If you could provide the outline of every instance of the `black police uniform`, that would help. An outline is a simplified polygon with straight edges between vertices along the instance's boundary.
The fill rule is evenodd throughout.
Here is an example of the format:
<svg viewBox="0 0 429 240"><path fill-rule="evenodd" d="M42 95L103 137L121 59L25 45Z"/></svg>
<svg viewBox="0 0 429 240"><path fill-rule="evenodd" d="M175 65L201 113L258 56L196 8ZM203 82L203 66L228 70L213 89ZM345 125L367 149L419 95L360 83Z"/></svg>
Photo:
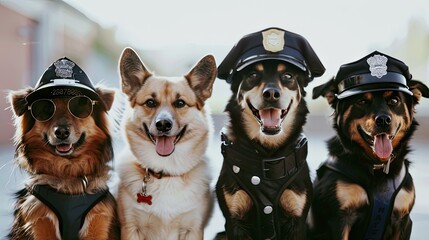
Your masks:
<svg viewBox="0 0 429 240"><path fill-rule="evenodd" d="M83 224L87 213L99 202L109 195L112 197L108 189L101 190L90 194L86 193L75 195L61 193L54 189L46 185L36 185L27 190L22 191L22 193L29 192L51 209L56 215L59 221L60 231L63 239L79 239L79 231ZM105 111L108 111L103 102L97 93L91 81L82 69L76 63L65 57L63 57L54 62L44 73L37 83L35 90L25 97L27 104L30 105L38 99L45 98L56 98L77 96L84 95L96 100L103 106Z"/></svg>
<svg viewBox="0 0 429 240"><path fill-rule="evenodd" d="M375 165L365 167L346 164L335 158L323 162L317 171L318 179L328 172L334 172L340 174L351 182L358 184L364 188L368 196L370 205L370 210L363 221L366 225L361 229L351 232L350 239L382 239L387 224L393 211L394 200L402 185L406 180L411 178L407 166L403 165L405 172L402 178L398 176L388 176L388 166L383 165L384 169L375 171ZM413 95L407 84L412 78L407 65L401 61L378 51L375 51L370 54L352 63L341 65L336 77L329 82L315 88L313 94L313 98L320 96L324 90L329 88L336 89L336 99L341 100L362 93L369 92L390 90L403 92L409 95ZM384 181L382 185L373 186L371 179L377 174L383 174ZM408 215L404 221L410 223L410 228L405 231L409 238L411 231L411 220Z"/></svg>
<svg viewBox="0 0 429 240"><path fill-rule="evenodd" d="M238 141L230 142L223 134L222 152L224 159L222 170L223 174L219 177L216 190L220 207L226 218L225 227L228 233L231 226L231 217L223 196L222 184L226 178L233 178L252 199L257 211L257 219L254 220L259 229L249 229L255 239L278 239L281 234L281 228L279 218L281 210L278 203L280 195L294 179L309 179L308 172L308 166L306 162L307 150L307 140L304 134L301 134L287 146L280 147L278 151L266 153L263 148ZM237 72L254 63L266 60L279 60L292 64L307 74L310 82L314 77L319 77L325 72L325 68L306 39L299 35L279 28L269 28L245 36L235 45L220 64L218 68L218 78L226 80L230 84L233 91L237 89L241 79L235 78ZM255 155L254 150L259 148L259 153ZM237 172L234 168L239 167L241 171Z"/></svg>

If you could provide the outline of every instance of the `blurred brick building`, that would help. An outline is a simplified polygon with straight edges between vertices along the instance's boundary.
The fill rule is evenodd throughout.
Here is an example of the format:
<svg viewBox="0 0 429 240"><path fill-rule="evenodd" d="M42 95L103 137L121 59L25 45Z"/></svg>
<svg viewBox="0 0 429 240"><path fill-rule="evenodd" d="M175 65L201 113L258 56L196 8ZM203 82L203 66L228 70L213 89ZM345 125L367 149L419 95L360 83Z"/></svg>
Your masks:
<svg viewBox="0 0 429 240"><path fill-rule="evenodd" d="M116 86L118 81L117 66L117 58L124 47L115 42L114 29L105 29L73 7L62 1L56 0L26 1L0 1L0 8L0 131L0 144L10 144L14 131L12 123L12 112L8 109L9 105L6 99L9 90L17 90L27 86L34 86L40 76L51 63L62 56L67 56L79 64L87 73L95 83L102 81L109 86Z"/></svg>

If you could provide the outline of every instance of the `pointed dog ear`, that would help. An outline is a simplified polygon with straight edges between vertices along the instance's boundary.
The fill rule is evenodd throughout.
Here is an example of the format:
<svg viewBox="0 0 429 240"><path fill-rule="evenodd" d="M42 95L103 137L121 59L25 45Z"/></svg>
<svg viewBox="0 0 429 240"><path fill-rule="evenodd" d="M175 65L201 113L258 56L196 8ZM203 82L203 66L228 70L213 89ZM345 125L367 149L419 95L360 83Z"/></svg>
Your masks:
<svg viewBox="0 0 429 240"><path fill-rule="evenodd" d="M413 95L417 102L419 102L422 97L429 98L429 89L426 85L419 81L415 80L410 80L408 83L408 85L410 89L413 93Z"/></svg>
<svg viewBox="0 0 429 240"><path fill-rule="evenodd" d="M121 87L123 92L130 98L134 96L143 84L146 79L152 75L147 69L143 63L140 58L134 50L130 48L125 48L121 55L119 63L119 68L121 80Z"/></svg>
<svg viewBox="0 0 429 240"><path fill-rule="evenodd" d="M202 103L210 97L212 93L212 87L217 73L217 69L215 59L212 55L207 55L200 60L185 76L189 84L196 94L199 99Z"/></svg>
<svg viewBox="0 0 429 240"><path fill-rule="evenodd" d="M312 98L315 99L319 97L320 96L322 96L326 98L329 104L332 104L334 101L338 92L338 88L336 84L334 83L335 77L332 77L329 81L324 84L318 86L313 88L313 93Z"/></svg>
<svg viewBox="0 0 429 240"><path fill-rule="evenodd" d="M10 91L8 97L8 99L11 105L13 111L16 117L17 116L18 117L24 114L28 109L27 103L25 99L27 95L31 93L33 90L32 88L28 88L18 91Z"/></svg>

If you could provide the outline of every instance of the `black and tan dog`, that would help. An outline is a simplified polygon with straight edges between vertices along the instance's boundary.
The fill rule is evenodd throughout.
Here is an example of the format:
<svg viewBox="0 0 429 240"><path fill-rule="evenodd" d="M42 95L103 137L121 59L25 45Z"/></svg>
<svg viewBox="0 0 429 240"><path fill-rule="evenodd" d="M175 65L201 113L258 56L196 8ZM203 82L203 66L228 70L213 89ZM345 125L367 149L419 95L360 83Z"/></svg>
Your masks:
<svg viewBox="0 0 429 240"><path fill-rule="evenodd" d="M415 200L415 191L412 178L408 171L409 161L406 156L409 151L408 144L417 126L414 116L414 109L421 97L429 97L429 89L420 82L412 80L407 66L401 61L378 52L374 52L355 62L342 65L336 77L325 84L315 88L313 92L313 98L324 96L334 110L333 125L337 134L328 141L329 159L319 168L314 186L314 199L309 220L312 238L318 239L409 239L412 225L409 215Z"/></svg>
<svg viewBox="0 0 429 240"><path fill-rule="evenodd" d="M220 233L216 238L241 239L305 239L305 221L312 197L312 186L306 161L307 151L307 140L302 133L308 111L304 98L306 94L304 88L315 77L321 76L325 69L309 44L302 36L277 28L270 28L243 37L225 58L218 68L218 77L229 81L233 93L225 110L229 116L229 122L222 134L222 153L224 157L223 166L216 187L217 198L226 221L226 233Z"/></svg>
<svg viewBox="0 0 429 240"><path fill-rule="evenodd" d="M15 138L16 147L15 158L20 168L28 172L29 177L25 183L25 188L18 192L14 212L15 218L9 235L9 239L119 239L119 230L115 200L108 190L107 182L109 178L110 162L113 157L113 150L107 115L114 98L114 91L100 87L94 88L90 80L79 66L67 58L61 58L53 63L44 73L35 87L11 92L10 100L15 116L16 133Z"/></svg>

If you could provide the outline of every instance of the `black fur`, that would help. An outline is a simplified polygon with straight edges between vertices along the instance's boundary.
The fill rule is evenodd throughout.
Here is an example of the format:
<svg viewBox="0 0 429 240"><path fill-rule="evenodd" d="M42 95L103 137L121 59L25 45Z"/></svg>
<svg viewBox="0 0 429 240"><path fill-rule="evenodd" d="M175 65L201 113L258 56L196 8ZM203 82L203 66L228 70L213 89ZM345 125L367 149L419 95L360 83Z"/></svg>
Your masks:
<svg viewBox="0 0 429 240"><path fill-rule="evenodd" d="M387 179L395 179L401 172L402 168L408 169L410 162L406 157L410 150L408 145L411 138L418 125L417 121L413 118L414 108L418 100L410 95L398 92L387 93L381 92L365 93L371 97L369 101L362 101L365 94L361 94L341 100L331 98L335 89L328 85L316 87L314 93L315 97L322 95L326 97L334 110L333 119L333 126L337 134L329 140L327 144L331 161L342 165L350 174L338 172L323 166L318 171L318 176L314 184L314 196L310 218L310 236L314 239L344 239L344 232L349 232L349 239L363 239L367 230L369 220L371 216L371 202L372 190L376 189L381 186L386 186ZM402 136L393 148L394 157L390 165L390 169L387 174L380 170L373 170L373 165L381 162L376 153L372 154L362 147L363 142L354 141L351 137L359 134L355 132L350 132L356 122L365 118L367 124L374 124L373 118L380 114L387 114L392 117L392 123L396 119L405 119L401 126ZM414 203L414 187L411 175L406 171L405 177L399 189L408 191L412 197L406 213L401 216L396 209L392 209L391 216L387 218L387 222L382 239L409 239L412 223L409 215ZM369 200L369 202L361 204L352 204L347 208L340 209L341 203L338 197L338 186L339 182L361 187ZM388 103L391 98L399 99L399 104ZM376 132L383 132L380 126L373 127ZM356 194L355 199L363 196L360 194ZM345 230L349 225L350 231Z"/></svg>
<svg viewBox="0 0 429 240"><path fill-rule="evenodd" d="M308 111L307 105L304 99L306 93L304 89L310 80L306 74L290 64L278 61L266 60L256 64L262 64L263 68L262 72L256 71L259 74L257 78L249 77L255 72L255 64L247 67L235 75L231 88L233 93L225 109L230 119L227 129L226 137L233 141L234 146L238 145L255 149L259 152L267 152L274 155L283 149L294 149L297 140L303 132L303 127L306 122ZM285 121L281 124L283 129L279 134L286 134L284 130L289 129L289 135L285 137L283 141L274 146L264 143L258 138L251 139L245 127L250 125L249 121L257 121L253 119L250 120L244 116L243 102L244 94L253 89L263 85L268 86L269 84L284 91L289 90L294 91L299 91L301 95L300 100L295 109L290 109L289 114L295 114L293 121ZM259 239L258 231L262 220L258 218L257 209L256 209L253 196L248 211L243 211L243 217L235 217L231 215L230 210L227 205L224 193L232 195L244 188L234 178L229 172L225 161L216 186L218 200L224 216L227 220L226 229L226 233L222 233L218 234L217 239L222 239L226 237L229 239ZM277 232L276 239L305 239L305 221L312 197L312 188L307 166L285 189L277 189L281 192L285 190L289 189L296 193L306 195L306 201L303 207L302 215L296 216L290 213L288 209L282 209L279 202L275 203L282 210L274 225L278 224L281 232ZM282 82L280 76L283 72L277 72L277 65L281 63L285 64L287 71L293 75L294 81L290 81ZM278 103L264 103L267 105L274 105ZM290 202L289 205L294 205L294 202ZM254 98L258 96L250 96L250 98ZM285 91L279 94L286 94ZM247 104L245 108L249 107Z"/></svg>

